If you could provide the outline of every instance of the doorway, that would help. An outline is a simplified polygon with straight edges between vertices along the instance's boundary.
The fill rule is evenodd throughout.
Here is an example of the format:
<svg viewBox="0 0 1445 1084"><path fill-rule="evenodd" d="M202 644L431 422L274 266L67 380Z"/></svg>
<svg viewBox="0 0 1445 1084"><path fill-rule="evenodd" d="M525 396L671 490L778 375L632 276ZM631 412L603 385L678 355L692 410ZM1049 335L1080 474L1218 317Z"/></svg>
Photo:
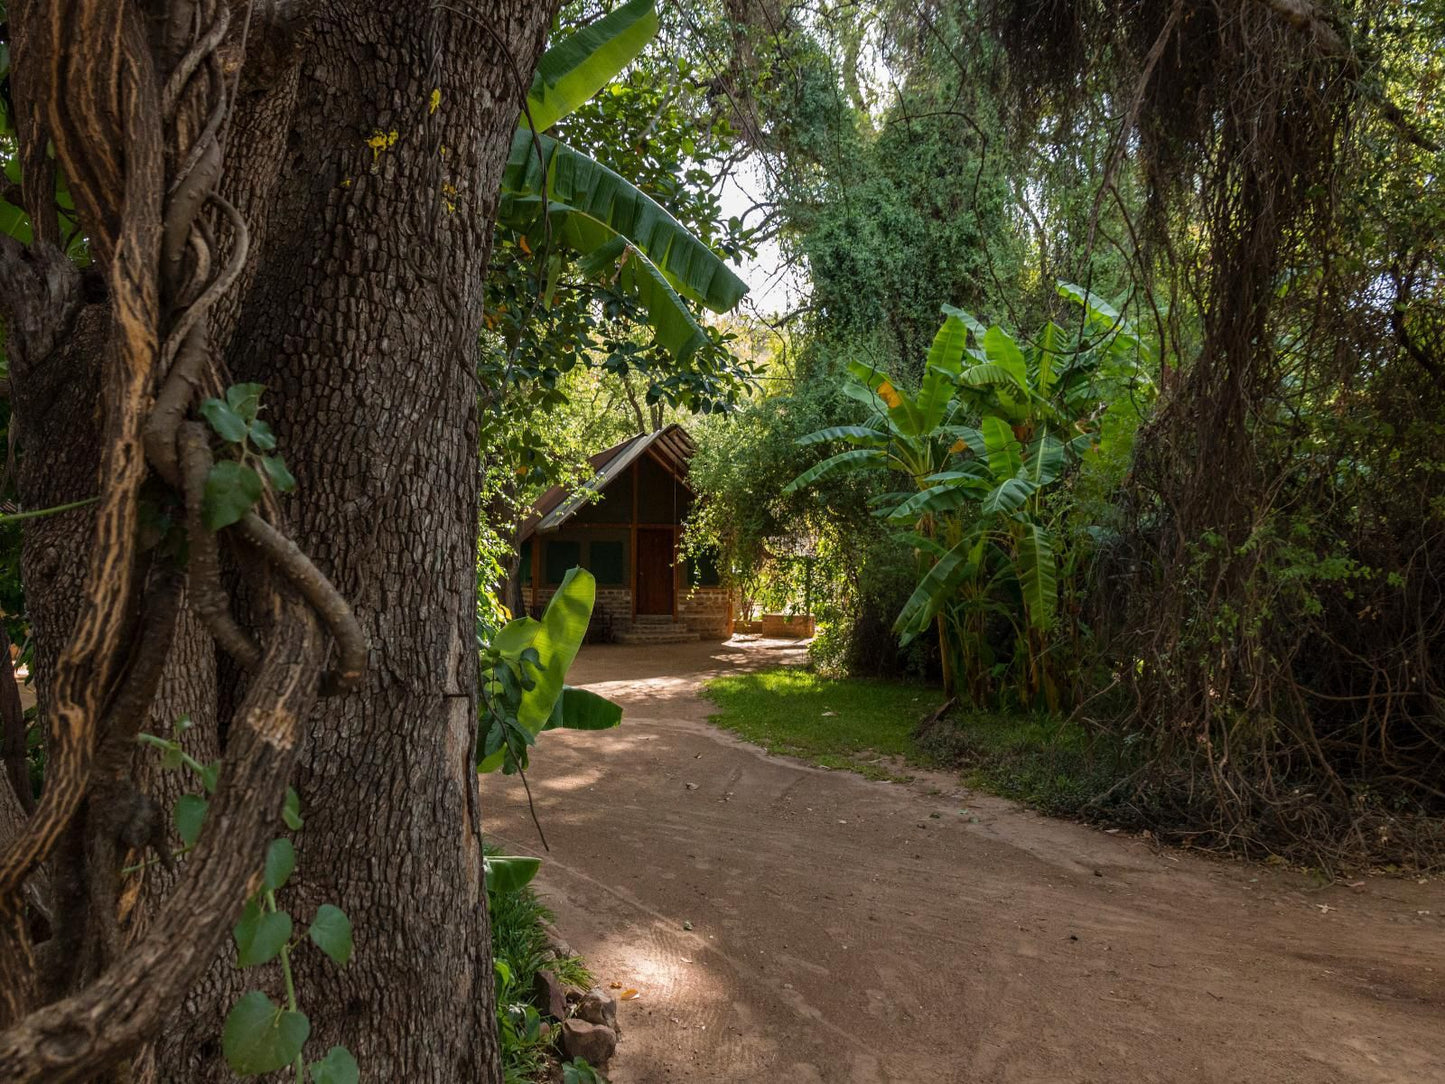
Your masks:
<svg viewBox="0 0 1445 1084"><path fill-rule="evenodd" d="M639 529L637 533L636 578L636 613L650 615L672 615L674 610L675 573L674 560L674 532L669 529Z"/></svg>

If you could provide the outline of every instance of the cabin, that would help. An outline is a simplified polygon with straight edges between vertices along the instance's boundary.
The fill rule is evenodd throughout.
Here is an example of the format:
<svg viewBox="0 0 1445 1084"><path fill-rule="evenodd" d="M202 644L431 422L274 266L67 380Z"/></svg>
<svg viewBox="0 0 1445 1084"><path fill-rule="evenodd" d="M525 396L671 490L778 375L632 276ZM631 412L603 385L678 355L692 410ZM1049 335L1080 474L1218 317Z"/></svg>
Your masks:
<svg viewBox="0 0 1445 1084"><path fill-rule="evenodd" d="M531 614L538 616L569 569L579 565L592 573L598 585L591 638L623 643L664 643L726 638L732 634L733 614L730 593L722 586L714 561L682 559L679 550L683 526L697 498L686 479L695 446L683 427L677 424L626 440L589 458L594 474L580 489L551 488L536 501L519 534L521 600Z"/></svg>

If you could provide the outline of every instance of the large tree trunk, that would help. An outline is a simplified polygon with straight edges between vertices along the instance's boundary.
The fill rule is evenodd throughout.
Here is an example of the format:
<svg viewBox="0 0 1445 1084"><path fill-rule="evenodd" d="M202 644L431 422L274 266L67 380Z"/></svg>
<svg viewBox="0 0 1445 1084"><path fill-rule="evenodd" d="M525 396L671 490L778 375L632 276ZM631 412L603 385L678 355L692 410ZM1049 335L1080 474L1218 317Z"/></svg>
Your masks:
<svg viewBox="0 0 1445 1084"><path fill-rule="evenodd" d="M293 3L238 4L229 40L249 34L238 102L229 122L221 187L251 226L251 252L240 287L211 313L211 340L222 345L232 381L258 380L299 490L284 503L294 539L349 599L371 642L365 687L318 703L295 778L307 825L296 836L298 867L280 902L303 924L322 902L341 906L355 926L356 955L342 970L304 944L295 953L298 997L313 1026L309 1057L341 1042L357 1056L365 1080L448 1082L499 1079L475 773L468 764L477 708L474 635L477 460L475 359L496 194L519 108L556 0L470 0L466 4L377 6L356 0ZM239 991L260 986L280 995L275 965L237 974L229 944L167 1030L138 1060L139 1080L232 1081L218 1051L222 1020ZM160 730L183 712L198 721L188 739L203 760L224 748L228 715L243 690L198 622L183 617L148 727ZM87 416L95 391L70 382L65 411L35 400L24 414L31 422L28 505L85 495L99 455L94 440L67 442L59 430ZM57 645L74 622L71 585L84 573L87 512L37 523L27 547L28 585ZM175 879L157 867L125 911L127 943L135 944ZM149 790L168 806L177 779L150 773ZM57 473L40 451L59 447L76 463Z"/></svg>
<svg viewBox="0 0 1445 1084"><path fill-rule="evenodd" d="M254 281L245 301L230 358L234 379L265 383L282 447L300 485L287 510L298 542L347 596L367 631L372 657L364 690L318 704L296 784L307 825L297 836L298 868L283 904L301 920L326 901L342 907L355 926L357 957L341 972L318 953L298 953L296 982L317 1051L342 1042L358 1057L365 1079L448 1082L492 1079L496 1071L493 984L471 749L476 707L475 611L477 495L476 352L496 195L520 104L518 78L534 68L552 6L519 2L462 5L469 17L421 5L327 4L303 49L290 122L271 200ZM231 1080L214 1052L230 984L221 982L200 1027L189 1019L155 1058L161 1080Z"/></svg>

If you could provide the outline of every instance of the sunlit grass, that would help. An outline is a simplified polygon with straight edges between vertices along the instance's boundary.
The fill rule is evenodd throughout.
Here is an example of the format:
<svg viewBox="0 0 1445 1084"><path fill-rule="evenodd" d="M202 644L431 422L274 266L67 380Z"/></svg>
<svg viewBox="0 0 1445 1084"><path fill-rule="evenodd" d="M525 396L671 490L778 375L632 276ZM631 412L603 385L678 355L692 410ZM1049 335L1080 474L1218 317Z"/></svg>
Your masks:
<svg viewBox="0 0 1445 1084"><path fill-rule="evenodd" d="M853 679L828 679L801 668L778 669L724 676L707 683L703 691L719 708L709 721L775 754L795 756L822 767L853 770L871 778L898 779L900 763L958 770L968 785L1027 803L1059 816L1099 816L1093 804L1126 771L1120 748L1094 746L1080 727L1048 716L957 711L919 736L919 722L936 711L943 699L940 689L914 684Z"/></svg>
<svg viewBox="0 0 1445 1084"><path fill-rule="evenodd" d="M831 680L797 668L778 669L725 676L706 683L705 694L720 708L710 721L775 754L792 755L825 767L850 769L875 777L891 777L894 773L868 760L879 756L909 759L917 752L912 735L920 719L938 708L943 699L939 689L913 684L853 679Z"/></svg>

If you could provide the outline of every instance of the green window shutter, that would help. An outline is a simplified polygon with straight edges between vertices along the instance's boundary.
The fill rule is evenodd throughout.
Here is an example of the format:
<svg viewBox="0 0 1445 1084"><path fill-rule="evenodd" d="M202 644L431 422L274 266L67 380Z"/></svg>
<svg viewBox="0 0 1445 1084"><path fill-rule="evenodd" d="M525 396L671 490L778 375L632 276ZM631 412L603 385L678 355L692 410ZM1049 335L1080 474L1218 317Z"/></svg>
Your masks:
<svg viewBox="0 0 1445 1084"><path fill-rule="evenodd" d="M627 582L625 555L625 544L621 541L591 541L589 548L589 558L588 567L599 585L612 586L622 585Z"/></svg>
<svg viewBox="0 0 1445 1084"><path fill-rule="evenodd" d="M521 545L519 557L519 581L524 586L530 586L532 582L532 552L533 542L529 539Z"/></svg>
<svg viewBox="0 0 1445 1084"><path fill-rule="evenodd" d="M566 574L571 568L579 566L581 562L581 547L579 542L554 540L547 542L545 553L545 564L546 584L551 585L560 585Z"/></svg>

